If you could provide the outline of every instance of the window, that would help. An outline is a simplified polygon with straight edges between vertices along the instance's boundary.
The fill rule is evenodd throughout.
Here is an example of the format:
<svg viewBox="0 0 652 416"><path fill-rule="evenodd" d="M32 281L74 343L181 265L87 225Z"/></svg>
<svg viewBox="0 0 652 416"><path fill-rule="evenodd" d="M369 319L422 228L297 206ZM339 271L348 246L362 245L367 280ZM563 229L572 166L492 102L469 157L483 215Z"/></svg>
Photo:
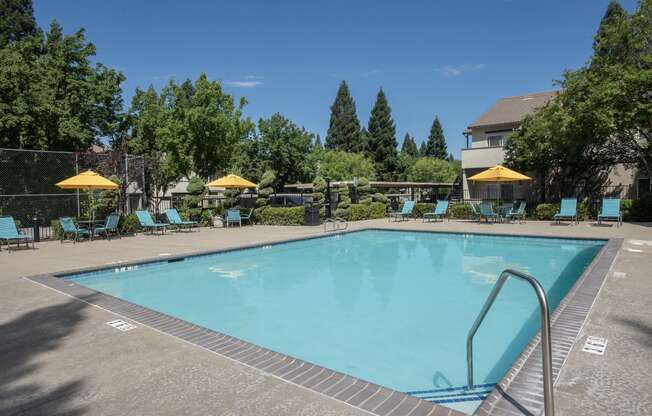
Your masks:
<svg viewBox="0 0 652 416"><path fill-rule="evenodd" d="M491 135L487 137L488 141L488 146L491 147L502 147L504 143L504 136L502 135Z"/></svg>

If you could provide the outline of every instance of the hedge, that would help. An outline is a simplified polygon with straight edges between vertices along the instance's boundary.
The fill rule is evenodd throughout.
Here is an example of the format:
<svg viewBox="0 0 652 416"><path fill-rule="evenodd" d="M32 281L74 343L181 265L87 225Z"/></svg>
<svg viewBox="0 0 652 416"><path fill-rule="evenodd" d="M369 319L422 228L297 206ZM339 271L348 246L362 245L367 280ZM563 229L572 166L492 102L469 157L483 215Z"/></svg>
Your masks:
<svg viewBox="0 0 652 416"><path fill-rule="evenodd" d="M554 220L554 216L559 212L560 208L560 204L556 203L543 203L537 205L534 211L534 217L538 220ZM589 216L588 213L588 207L586 203L581 202L577 204L578 219L581 221L587 220Z"/></svg>
<svg viewBox="0 0 652 416"><path fill-rule="evenodd" d="M449 210L449 214L450 218L459 219L472 219L473 215L473 209L469 203L455 203L450 205Z"/></svg>
<svg viewBox="0 0 652 416"><path fill-rule="evenodd" d="M432 203L416 203L414 207L413 213L413 217L418 218L422 218L424 213L428 212L433 211L434 208L436 204Z"/></svg>
<svg viewBox="0 0 652 416"><path fill-rule="evenodd" d="M370 204L351 204L350 207L349 221L358 221L362 220L383 218L387 217L387 205L380 202L374 202Z"/></svg>
<svg viewBox="0 0 652 416"><path fill-rule="evenodd" d="M292 207L268 207L270 206L257 210L257 217L260 224L267 225L303 225L304 219L304 206Z"/></svg>
<svg viewBox="0 0 652 416"><path fill-rule="evenodd" d="M633 200L625 199L621 201L621 208L623 215L625 221L652 221L652 194L648 194L637 200Z"/></svg>

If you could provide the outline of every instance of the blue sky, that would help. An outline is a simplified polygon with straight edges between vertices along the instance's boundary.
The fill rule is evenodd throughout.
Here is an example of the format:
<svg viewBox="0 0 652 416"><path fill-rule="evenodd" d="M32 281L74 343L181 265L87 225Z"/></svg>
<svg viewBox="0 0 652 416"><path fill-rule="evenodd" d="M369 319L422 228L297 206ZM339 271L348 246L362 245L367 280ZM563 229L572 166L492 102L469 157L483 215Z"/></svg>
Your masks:
<svg viewBox="0 0 652 416"><path fill-rule="evenodd" d="M580 67L590 56L592 39L609 0L494 0L390 1L386 0L254 1L101 1L79 0L55 1L35 0L35 15L41 26L47 26L54 18L62 24L66 34L84 26L88 39L97 45L97 60L121 71L128 77L123 86L125 102L129 103L136 87L161 86L171 77L181 80L195 78L202 72L225 83L226 90L249 101L245 114L255 120L279 112L324 138L329 123L329 109L341 79L347 81L357 105L358 115L365 126L379 87L384 89L393 111L399 146L406 131L416 137L418 144L427 137L434 116L438 115L442 122L450 151L458 158L464 144L463 129L500 97L551 89L564 70ZM630 11L636 8L636 0L624 0L620 3Z"/></svg>

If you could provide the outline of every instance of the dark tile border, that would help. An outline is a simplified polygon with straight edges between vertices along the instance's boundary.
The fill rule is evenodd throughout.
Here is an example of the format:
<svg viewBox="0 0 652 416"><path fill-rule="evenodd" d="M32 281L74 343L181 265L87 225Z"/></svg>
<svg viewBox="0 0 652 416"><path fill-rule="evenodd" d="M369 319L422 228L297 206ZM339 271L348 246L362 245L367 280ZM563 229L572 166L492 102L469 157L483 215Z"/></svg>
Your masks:
<svg viewBox="0 0 652 416"><path fill-rule="evenodd" d="M159 331L277 377L291 383L325 395L354 407L379 416L420 415L464 415L464 413L436 404L265 348L94 290L61 278L71 275L145 264L172 262L190 258L321 238L370 230L512 237L523 237L606 241L600 238L506 234L375 228L371 227L326 234L321 234L242 245L226 249L203 251L186 254L152 258L97 267L89 267L27 277L30 280ZM552 314L553 356L555 378L568 354L623 240L611 238ZM528 345L494 390L485 399L475 414L524 414L531 409L543 406L540 358L536 354L539 338L538 333ZM578 298L579 302L574 302L578 293L585 295ZM583 294L582 289L588 280L587 289ZM519 400L526 402L527 406L519 405ZM522 407L528 409L525 413L517 409Z"/></svg>

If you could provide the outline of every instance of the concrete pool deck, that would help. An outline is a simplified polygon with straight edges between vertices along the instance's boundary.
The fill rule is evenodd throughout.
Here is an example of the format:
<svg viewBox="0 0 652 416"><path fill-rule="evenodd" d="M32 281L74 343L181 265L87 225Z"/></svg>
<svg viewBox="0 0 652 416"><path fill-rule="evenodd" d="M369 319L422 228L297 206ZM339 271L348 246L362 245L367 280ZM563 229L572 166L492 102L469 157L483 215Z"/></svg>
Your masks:
<svg viewBox="0 0 652 416"><path fill-rule="evenodd" d="M0 349L3 359L0 363L0 414L259 414L263 415L284 414L367 414L358 409L239 364L143 326L128 332L121 332L106 325L115 315L38 285L21 277L82 267L98 267L111 263L155 257L163 253L175 255L323 234L323 227L272 227L254 226L241 229L218 229L162 236L139 235L118 240L71 244L48 242L37 244L37 250L0 253ZM384 219L350 224L350 229L367 228L417 229L422 230L626 239L611 270L626 275L609 276L561 372L555 388L557 414L644 414L652 408L652 384L647 377L652 369L652 281L650 277L652 246L642 242L652 240L651 224L597 227L586 223L573 226L534 222L523 224L479 224L460 221L425 224L418 222L389 223ZM587 335L609 338L606 354L601 356L582 352L580 347Z"/></svg>

